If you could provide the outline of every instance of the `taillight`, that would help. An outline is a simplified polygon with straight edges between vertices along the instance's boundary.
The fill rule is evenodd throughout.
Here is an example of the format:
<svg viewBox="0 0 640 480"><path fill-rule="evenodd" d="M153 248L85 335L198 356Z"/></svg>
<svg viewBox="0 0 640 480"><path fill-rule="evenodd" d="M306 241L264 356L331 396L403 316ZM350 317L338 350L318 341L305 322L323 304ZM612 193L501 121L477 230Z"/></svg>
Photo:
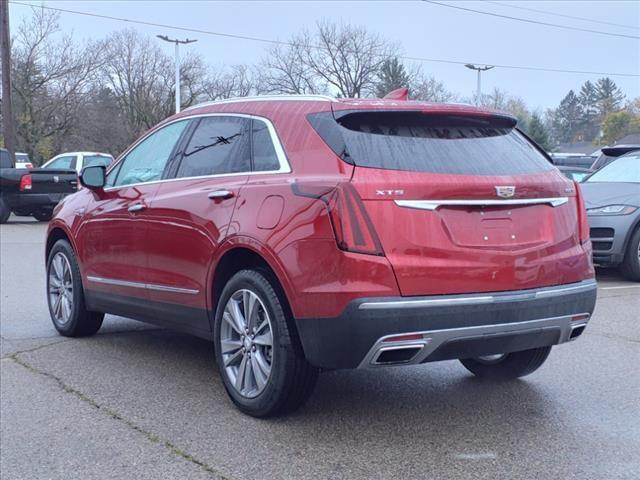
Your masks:
<svg viewBox="0 0 640 480"><path fill-rule="evenodd" d="M297 182L292 184L293 194L321 200L326 204L338 247L342 250L351 252L382 256L384 255L382 246L360 197L353 186L347 182L343 182L336 185L327 185Z"/></svg>
<svg viewBox="0 0 640 480"><path fill-rule="evenodd" d="M590 228L588 223L588 219L585 206L584 201L580 187L578 183L574 181L574 185L576 192L577 206L578 210L579 230L579 237L581 243L587 243L590 239Z"/></svg>
<svg viewBox="0 0 640 480"><path fill-rule="evenodd" d="M29 174L21 176L19 187L20 191L24 191L31 190L32 188L32 176Z"/></svg>

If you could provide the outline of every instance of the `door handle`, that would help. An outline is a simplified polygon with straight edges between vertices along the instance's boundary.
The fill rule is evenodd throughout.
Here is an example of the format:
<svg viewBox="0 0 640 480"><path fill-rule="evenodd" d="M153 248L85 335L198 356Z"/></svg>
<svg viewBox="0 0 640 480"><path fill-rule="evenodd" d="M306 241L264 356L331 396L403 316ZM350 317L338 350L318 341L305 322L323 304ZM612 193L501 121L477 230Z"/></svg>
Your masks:
<svg viewBox="0 0 640 480"><path fill-rule="evenodd" d="M220 200L232 198L235 194L231 191L227 190L217 190L208 193L208 198L211 199L216 200Z"/></svg>
<svg viewBox="0 0 640 480"><path fill-rule="evenodd" d="M128 208L128 212L133 213L139 212L145 210L146 208L147 207L143 204L140 203L133 205Z"/></svg>

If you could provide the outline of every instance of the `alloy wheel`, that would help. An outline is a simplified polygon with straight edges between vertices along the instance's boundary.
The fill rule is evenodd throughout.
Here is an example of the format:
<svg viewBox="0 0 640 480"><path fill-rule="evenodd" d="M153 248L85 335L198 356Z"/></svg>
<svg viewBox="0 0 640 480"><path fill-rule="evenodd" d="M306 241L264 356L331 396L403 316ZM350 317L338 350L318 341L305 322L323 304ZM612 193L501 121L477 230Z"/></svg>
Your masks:
<svg viewBox="0 0 640 480"><path fill-rule="evenodd" d="M225 372L233 388L241 395L248 398L253 398L259 395L266 387L271 374L273 358L273 337L270 317L263 303L256 293L247 289L240 289L229 298L223 313L220 331L220 346Z"/></svg>
<svg viewBox="0 0 640 480"><path fill-rule="evenodd" d="M55 254L49 266L48 279L48 297L50 309L55 321L60 325L65 325L70 321L73 310L73 276L70 264L67 258L61 251Z"/></svg>

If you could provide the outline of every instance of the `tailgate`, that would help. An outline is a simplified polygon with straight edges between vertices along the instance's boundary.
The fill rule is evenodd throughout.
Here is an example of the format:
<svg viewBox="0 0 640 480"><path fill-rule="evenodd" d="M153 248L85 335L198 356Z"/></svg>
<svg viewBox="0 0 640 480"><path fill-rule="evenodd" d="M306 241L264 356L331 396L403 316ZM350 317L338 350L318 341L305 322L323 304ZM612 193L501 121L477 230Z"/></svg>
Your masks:
<svg viewBox="0 0 640 480"><path fill-rule="evenodd" d="M28 172L32 178L32 193L49 194L54 194L61 197L67 194L73 193L77 190L78 180L76 171L67 169L33 169Z"/></svg>

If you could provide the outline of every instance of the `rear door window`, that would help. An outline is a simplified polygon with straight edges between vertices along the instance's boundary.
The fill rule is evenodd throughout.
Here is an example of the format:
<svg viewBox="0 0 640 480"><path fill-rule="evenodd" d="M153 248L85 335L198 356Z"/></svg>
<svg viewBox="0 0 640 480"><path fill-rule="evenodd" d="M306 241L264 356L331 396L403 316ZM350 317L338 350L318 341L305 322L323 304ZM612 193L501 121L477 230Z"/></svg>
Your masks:
<svg viewBox="0 0 640 480"><path fill-rule="evenodd" d="M251 171L250 156L250 130L251 120L246 118L229 116L202 117L185 149L176 177L193 177L247 172Z"/></svg>
<svg viewBox="0 0 640 480"><path fill-rule="evenodd" d="M512 175L533 173L550 170L554 168L545 155L515 129L515 121L509 117L496 115L490 116L437 115L419 112L365 112L344 113L336 120L329 119L326 112L309 116L310 122L331 148L344 160L357 166L384 169L447 174L476 175Z"/></svg>
<svg viewBox="0 0 640 480"><path fill-rule="evenodd" d="M1 150L0 151L0 168L12 168L13 166L8 151L7 151L3 149Z"/></svg>
<svg viewBox="0 0 640 480"><path fill-rule="evenodd" d="M99 166L103 166L107 167L111 162L113 158L105 156L99 155L91 155L89 156L84 156L83 161L83 167L94 166L98 165Z"/></svg>

